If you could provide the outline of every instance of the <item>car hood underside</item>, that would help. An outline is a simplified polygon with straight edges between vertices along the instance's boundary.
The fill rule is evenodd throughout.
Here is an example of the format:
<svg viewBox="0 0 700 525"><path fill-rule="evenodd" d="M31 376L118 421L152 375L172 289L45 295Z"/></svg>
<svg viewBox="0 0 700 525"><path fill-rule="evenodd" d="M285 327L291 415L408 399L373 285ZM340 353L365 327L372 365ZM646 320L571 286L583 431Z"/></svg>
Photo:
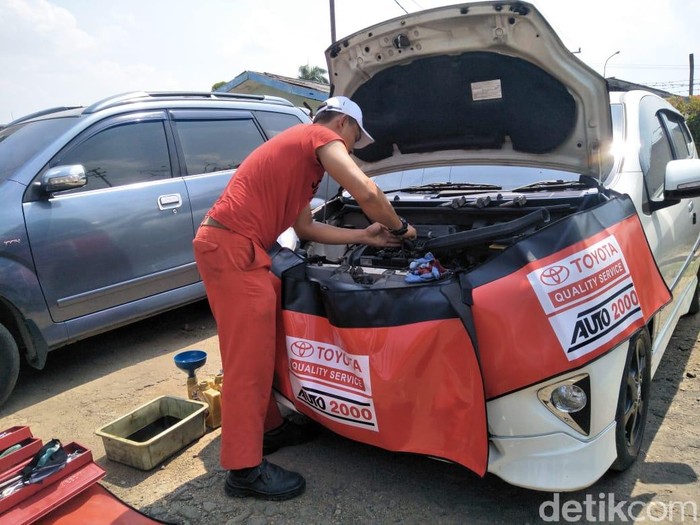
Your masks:
<svg viewBox="0 0 700 525"><path fill-rule="evenodd" d="M457 55L425 58L379 73L355 92L352 97L364 108L371 131L376 140L373 145L357 152L357 156L366 161L377 161L391 156L394 145L404 154L456 149L501 149L508 138L514 150L529 153L548 153L565 143L576 121L576 102L560 82L532 64L517 58L487 52L476 52ZM492 95L496 98L478 98Z"/></svg>
<svg viewBox="0 0 700 525"><path fill-rule="evenodd" d="M343 39L329 48L326 53L333 93L351 96L363 109L365 127L377 142L354 153L366 173L373 174L409 167L465 162L531 165L565 170L600 177L610 162L601 152L612 136L607 89L604 79L569 52L533 6L520 2L482 2L460 6L451 6L416 13L382 23Z"/></svg>

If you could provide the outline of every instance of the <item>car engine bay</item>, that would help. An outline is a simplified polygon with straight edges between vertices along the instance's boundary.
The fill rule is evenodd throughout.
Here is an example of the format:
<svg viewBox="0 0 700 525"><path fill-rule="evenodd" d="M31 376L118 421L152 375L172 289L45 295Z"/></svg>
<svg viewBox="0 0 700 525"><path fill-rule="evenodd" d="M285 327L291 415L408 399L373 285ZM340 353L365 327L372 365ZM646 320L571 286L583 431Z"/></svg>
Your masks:
<svg viewBox="0 0 700 525"><path fill-rule="evenodd" d="M608 200L605 190L598 186L592 187L579 183L570 183L559 191L550 184L520 192L493 192L453 196L448 192L433 193L416 198L395 196L392 200L396 212L414 226L418 237L411 241L404 241L401 246L380 248L367 245L331 245L312 242L302 243L298 252L306 259L308 267L330 268L335 276L343 273L345 282L349 275L356 284L371 285L387 275L405 275L411 262L432 254L448 273L469 271L488 261L520 240L561 218L592 207ZM370 222L356 202L346 193L315 210L313 219L344 228L366 228Z"/></svg>

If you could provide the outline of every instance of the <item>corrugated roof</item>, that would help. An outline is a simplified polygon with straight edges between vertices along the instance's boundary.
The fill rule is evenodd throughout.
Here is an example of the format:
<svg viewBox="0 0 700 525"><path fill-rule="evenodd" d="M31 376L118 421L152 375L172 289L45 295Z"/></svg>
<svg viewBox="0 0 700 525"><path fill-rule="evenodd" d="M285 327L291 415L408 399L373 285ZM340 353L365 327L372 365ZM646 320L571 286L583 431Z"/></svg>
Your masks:
<svg viewBox="0 0 700 525"><path fill-rule="evenodd" d="M327 84L313 81L296 78L287 77L266 72L262 73L262 74L277 80L291 84L318 90L321 91L329 92L329 85Z"/></svg>
<svg viewBox="0 0 700 525"><path fill-rule="evenodd" d="M245 93L247 87L250 89L257 89L249 86L264 86L311 100L322 101L327 98L331 87L327 84L294 78L287 77L270 73L263 73L252 71L243 71L232 80L219 87L216 91L229 92L242 89ZM248 83L245 87L241 85Z"/></svg>

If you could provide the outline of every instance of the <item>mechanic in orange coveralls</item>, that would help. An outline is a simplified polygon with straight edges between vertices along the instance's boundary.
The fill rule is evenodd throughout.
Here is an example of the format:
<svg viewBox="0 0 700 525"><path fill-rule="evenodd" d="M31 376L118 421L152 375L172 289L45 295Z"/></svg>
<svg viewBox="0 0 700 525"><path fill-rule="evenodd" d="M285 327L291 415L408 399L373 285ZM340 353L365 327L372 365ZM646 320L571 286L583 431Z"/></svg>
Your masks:
<svg viewBox="0 0 700 525"><path fill-rule="evenodd" d="M313 425L302 425L282 418L272 394L279 300L269 273L271 262L267 252L281 233L292 225L300 239L336 244L367 244L375 246L397 246L403 238L416 238L416 230L396 213L384 194L356 165L349 153L374 141L364 130L360 107L347 97L337 96L328 99L319 109L312 124L300 124L282 132L253 151L243 162L205 218L193 242L195 257L217 325L224 376L222 408L221 463L226 470L225 490L231 496L251 496L263 499L285 500L303 493L306 482L301 475L266 461L263 457L283 446L304 443L315 435ZM325 171L349 192L373 223L365 229L345 229L313 221L309 204Z"/></svg>

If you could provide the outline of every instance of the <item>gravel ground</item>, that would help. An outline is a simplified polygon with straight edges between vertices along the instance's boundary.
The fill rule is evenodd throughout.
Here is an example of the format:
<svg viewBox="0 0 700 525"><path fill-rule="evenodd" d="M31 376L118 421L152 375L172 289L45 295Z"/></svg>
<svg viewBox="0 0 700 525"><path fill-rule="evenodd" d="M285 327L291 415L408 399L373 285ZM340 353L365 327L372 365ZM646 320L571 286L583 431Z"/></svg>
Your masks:
<svg viewBox="0 0 700 525"><path fill-rule="evenodd" d="M45 441L55 436L65 443L75 441L91 449L95 461L107 471L101 483L126 502L150 516L173 523L190 524L412 524L515 523L570 522L562 511L555 521L553 502L559 497L558 512L567 501L570 509L580 508L578 523L627 522L629 514L608 513L606 506L624 501L623 512L633 509L640 521L697 523L700 503L700 439L697 428L700 405L700 341L700 314L682 319L652 385L652 400L642 456L628 471L620 474L609 473L587 490L557 495L512 487L491 474L483 479L458 466L411 455L392 453L347 440L326 431L313 443L281 450L269 457L272 461L306 475L307 493L293 500L276 503L227 498L223 490L223 473L218 464L220 430L211 431L155 469L145 472L108 460L101 439L93 431L160 395L186 396L185 374L173 365L173 355L185 349L205 349L209 358L199 377L212 377L219 369L215 326L205 303L200 303L72 345L51 354L45 371L24 370L14 394L0 412L0 429L16 425L29 425L34 434ZM586 500L592 512L586 516Z"/></svg>

